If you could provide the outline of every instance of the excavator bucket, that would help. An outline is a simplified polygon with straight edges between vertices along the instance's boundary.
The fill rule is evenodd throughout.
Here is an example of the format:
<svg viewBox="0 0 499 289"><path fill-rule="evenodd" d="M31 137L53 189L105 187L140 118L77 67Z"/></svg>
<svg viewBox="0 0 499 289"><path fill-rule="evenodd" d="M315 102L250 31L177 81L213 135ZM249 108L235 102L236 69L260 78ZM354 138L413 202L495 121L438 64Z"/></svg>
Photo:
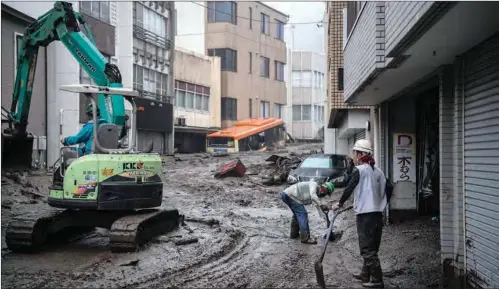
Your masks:
<svg viewBox="0 0 499 289"><path fill-rule="evenodd" d="M19 170L23 171L31 168L32 164L33 144L34 139L33 135L29 134L24 137L18 137L8 134L2 132L1 146L2 154L2 170L6 169L10 169Z"/></svg>

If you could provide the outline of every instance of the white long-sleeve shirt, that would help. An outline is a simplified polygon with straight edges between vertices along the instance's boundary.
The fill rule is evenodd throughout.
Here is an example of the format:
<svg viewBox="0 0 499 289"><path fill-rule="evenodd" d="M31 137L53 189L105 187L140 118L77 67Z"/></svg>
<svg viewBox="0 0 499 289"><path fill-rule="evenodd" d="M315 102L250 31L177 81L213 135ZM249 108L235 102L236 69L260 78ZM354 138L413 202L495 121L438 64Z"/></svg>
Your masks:
<svg viewBox="0 0 499 289"><path fill-rule="evenodd" d="M302 182L294 184L284 190L285 193L294 201L303 205L307 205L314 204L318 211L320 216L323 217L324 213L323 214L321 207L320 209L321 202L317 194L318 189L319 191L319 184L313 180L308 182Z"/></svg>

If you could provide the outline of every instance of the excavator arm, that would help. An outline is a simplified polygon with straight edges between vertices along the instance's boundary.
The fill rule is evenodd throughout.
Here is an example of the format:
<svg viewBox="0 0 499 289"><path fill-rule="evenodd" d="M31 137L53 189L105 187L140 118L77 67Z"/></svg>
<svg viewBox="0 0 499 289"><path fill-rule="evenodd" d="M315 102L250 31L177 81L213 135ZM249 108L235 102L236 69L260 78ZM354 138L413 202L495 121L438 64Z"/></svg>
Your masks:
<svg viewBox="0 0 499 289"><path fill-rule="evenodd" d="M98 86L122 87L122 81L119 69L108 61L98 50L83 15L73 10L71 3L57 1L51 10L41 16L25 30L18 53L16 78L12 98L12 103L8 118L9 127L2 132L2 156L9 155L22 164L11 164L26 167L31 166L31 159L33 140L33 136L27 132L27 128L34 80L39 47L45 47L54 41L61 41L67 49L85 70ZM99 94L98 103L102 118L119 126L125 127L126 117L123 96L115 95L108 97ZM85 32L80 31L80 23ZM3 165L7 163L2 160ZM14 150L8 153L9 149Z"/></svg>

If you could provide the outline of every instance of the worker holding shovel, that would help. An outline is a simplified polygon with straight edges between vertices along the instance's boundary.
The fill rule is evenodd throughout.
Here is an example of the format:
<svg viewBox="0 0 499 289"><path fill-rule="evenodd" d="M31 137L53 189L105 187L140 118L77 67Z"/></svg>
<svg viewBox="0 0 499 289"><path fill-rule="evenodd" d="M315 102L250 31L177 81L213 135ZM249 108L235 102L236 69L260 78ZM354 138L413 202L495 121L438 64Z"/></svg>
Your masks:
<svg viewBox="0 0 499 289"><path fill-rule="evenodd" d="M316 181L311 181L307 182L302 182L294 184L284 190L281 194L281 198L290 208L293 214L291 225L290 236L291 239L295 239L301 236L301 243L308 244L317 244L317 239L310 234L308 220L308 214L305 205L315 204L320 215L327 211L328 206L321 203L319 199L331 194L334 190L334 187L332 183L327 182L320 186Z"/></svg>
<svg viewBox="0 0 499 289"><path fill-rule="evenodd" d="M357 230L360 250L364 263L360 274L354 274L354 278L362 281L362 286L368 288L383 288L382 271L380 262L378 257L378 253L381 241L383 221L383 217L382 213L387 205L387 197L385 192L386 180L384 173L376 167L372 154L373 150L370 141L362 139L357 141L353 147L354 161L357 165L352 172L351 177L338 203L334 204L331 208L335 211L342 207L346 200L354 193L354 208L356 215Z"/></svg>

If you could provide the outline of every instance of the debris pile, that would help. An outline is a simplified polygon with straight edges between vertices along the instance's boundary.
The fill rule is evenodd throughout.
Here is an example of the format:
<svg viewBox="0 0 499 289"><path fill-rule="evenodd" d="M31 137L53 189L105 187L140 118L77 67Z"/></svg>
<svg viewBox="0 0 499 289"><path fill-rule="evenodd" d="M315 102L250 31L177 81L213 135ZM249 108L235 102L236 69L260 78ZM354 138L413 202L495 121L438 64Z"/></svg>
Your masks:
<svg viewBox="0 0 499 289"><path fill-rule="evenodd" d="M285 183L291 170L296 169L300 165L303 160L296 156L289 158L285 156L272 155L265 161L270 162L267 166L268 170L267 174L262 177L263 181L262 184L270 186L273 185L279 185Z"/></svg>
<svg viewBox="0 0 499 289"><path fill-rule="evenodd" d="M237 159L225 165L219 169L217 171L215 174L215 178L220 179L218 178L233 177L243 177L246 171L246 168L239 159Z"/></svg>

